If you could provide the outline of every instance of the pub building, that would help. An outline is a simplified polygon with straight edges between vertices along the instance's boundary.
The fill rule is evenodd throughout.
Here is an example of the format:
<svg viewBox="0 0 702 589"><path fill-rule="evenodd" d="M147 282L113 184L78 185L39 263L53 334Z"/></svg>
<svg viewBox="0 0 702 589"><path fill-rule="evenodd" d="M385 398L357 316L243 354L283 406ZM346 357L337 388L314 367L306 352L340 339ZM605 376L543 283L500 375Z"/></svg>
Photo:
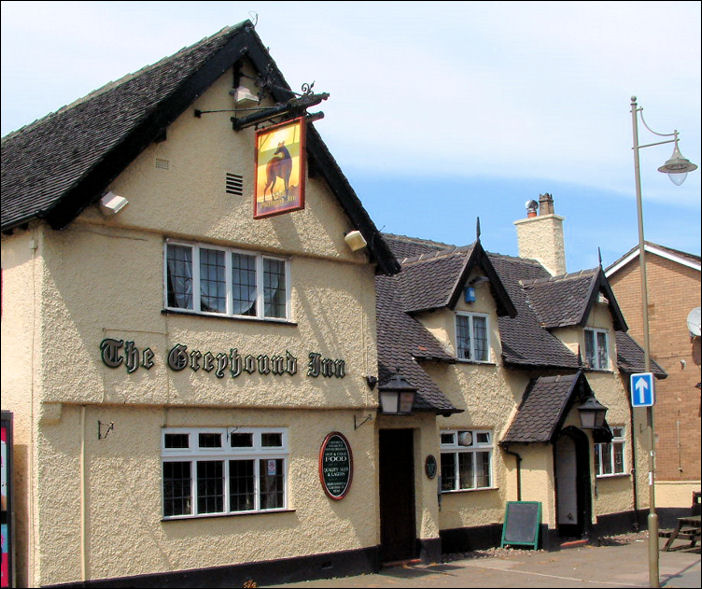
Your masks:
<svg viewBox="0 0 702 589"><path fill-rule="evenodd" d="M566 275L561 223L547 194L518 226L520 258L485 251L478 232L472 245L460 247L379 232L314 126L322 114L307 112L329 95L292 92L250 22L244 21L112 83L2 138L2 406L13 418L12 563L17 586L150 586L198 584L240 586L376 571L383 563L411 559L436 562L443 552L498 545L508 503L538 502L537 545L556 549L563 538L631 528L646 505L644 443L628 402L627 375L642 368L642 350L626 334L626 324L601 268Z"/></svg>

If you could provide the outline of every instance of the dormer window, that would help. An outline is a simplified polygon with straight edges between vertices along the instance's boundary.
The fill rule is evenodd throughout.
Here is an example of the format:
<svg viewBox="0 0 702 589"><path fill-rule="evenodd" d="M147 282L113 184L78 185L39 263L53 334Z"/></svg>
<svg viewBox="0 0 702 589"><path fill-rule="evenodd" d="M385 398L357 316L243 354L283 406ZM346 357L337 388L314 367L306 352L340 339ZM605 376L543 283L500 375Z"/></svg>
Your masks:
<svg viewBox="0 0 702 589"><path fill-rule="evenodd" d="M458 359L479 362L489 362L488 316L483 314L458 312L456 315L456 354Z"/></svg>
<svg viewBox="0 0 702 589"><path fill-rule="evenodd" d="M608 338L608 334L607 330L601 329L584 329L585 341L585 359L588 367L594 370L609 370Z"/></svg>

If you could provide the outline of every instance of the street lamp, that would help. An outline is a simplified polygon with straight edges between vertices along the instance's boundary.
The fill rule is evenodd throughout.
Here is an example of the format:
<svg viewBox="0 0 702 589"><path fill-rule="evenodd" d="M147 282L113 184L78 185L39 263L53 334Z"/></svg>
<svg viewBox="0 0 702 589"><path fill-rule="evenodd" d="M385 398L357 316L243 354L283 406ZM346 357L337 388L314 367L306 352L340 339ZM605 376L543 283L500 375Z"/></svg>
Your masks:
<svg viewBox="0 0 702 589"><path fill-rule="evenodd" d="M678 131L666 134L657 133L648 127L642 115L641 120L647 130L658 136L675 138L639 146L638 137L638 118L643 109L637 106L636 96L631 97L631 108L633 131L633 145L635 169L637 215L638 219L639 252L644 346L644 372L650 372L649 324L648 319L648 303L643 222L639 154L639 149L669 143L675 143L673 154L658 171L668 174L672 182L679 186L684 182L688 172L694 171L698 167L681 155L678 146ZM655 442L653 406L647 406L647 417L649 432L649 508L648 523L649 545L649 583L651 587L659 587L658 517L655 511L655 492L654 488L655 476Z"/></svg>

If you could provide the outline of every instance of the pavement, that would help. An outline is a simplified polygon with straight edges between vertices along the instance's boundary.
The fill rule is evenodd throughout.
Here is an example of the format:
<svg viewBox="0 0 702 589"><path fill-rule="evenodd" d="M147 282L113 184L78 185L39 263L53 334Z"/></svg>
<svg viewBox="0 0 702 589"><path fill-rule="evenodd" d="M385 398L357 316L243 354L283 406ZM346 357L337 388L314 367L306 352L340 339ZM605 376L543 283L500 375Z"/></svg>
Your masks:
<svg viewBox="0 0 702 589"><path fill-rule="evenodd" d="M340 578L307 581L267 586L285 588L303 587L310 589L320 587L338 588L491 587L598 587L649 587L648 539L644 533L603 538L598 544L585 544L553 552L513 549L493 549L446 557L447 562L426 564L405 564L381 569L379 573ZM700 547L659 553L659 572L660 586L668 588L701 588Z"/></svg>

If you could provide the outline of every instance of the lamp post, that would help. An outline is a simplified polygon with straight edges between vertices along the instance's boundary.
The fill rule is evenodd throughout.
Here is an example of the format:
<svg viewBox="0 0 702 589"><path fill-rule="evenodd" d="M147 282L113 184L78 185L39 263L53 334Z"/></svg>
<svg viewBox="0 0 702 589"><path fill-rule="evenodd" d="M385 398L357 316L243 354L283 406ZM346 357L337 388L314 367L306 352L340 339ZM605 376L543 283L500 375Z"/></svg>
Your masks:
<svg viewBox="0 0 702 589"><path fill-rule="evenodd" d="M672 156L658 171L668 174L673 184L681 185L688 173L697 169L696 165L682 157L678 148L678 131L666 134L658 133L650 129L641 115L642 122L648 131L658 136L675 138L639 146L638 137L638 117L643 109L637 106L636 96L631 97L631 110L633 130L633 144L635 171L637 216L638 220L639 253L644 347L644 372L650 372L650 349L647 287L641 189L639 154L639 149L669 143L675 144ZM653 406L647 406L647 420L649 432L649 513L648 517L649 551L649 587L659 587L658 517L655 510L655 443Z"/></svg>

